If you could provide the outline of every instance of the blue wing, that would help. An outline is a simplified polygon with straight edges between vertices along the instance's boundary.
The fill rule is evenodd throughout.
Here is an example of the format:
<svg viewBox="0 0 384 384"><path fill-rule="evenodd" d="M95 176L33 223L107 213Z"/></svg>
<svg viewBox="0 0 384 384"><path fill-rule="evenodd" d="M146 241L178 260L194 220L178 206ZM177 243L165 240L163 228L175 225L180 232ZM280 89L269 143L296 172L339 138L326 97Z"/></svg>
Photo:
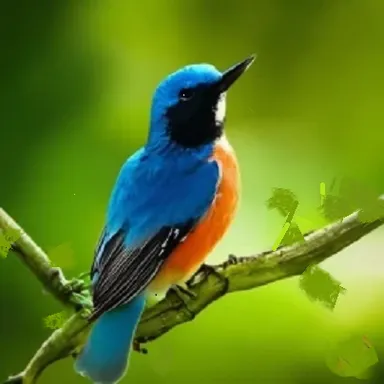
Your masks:
<svg viewBox="0 0 384 384"><path fill-rule="evenodd" d="M215 196L220 171L217 162L195 159L191 161L160 158L148 155L143 148L127 161L122 168L110 200L107 223L98 245L92 270L94 310L92 318L98 317L103 313L127 303L146 288L169 255L188 234L209 208Z"/></svg>

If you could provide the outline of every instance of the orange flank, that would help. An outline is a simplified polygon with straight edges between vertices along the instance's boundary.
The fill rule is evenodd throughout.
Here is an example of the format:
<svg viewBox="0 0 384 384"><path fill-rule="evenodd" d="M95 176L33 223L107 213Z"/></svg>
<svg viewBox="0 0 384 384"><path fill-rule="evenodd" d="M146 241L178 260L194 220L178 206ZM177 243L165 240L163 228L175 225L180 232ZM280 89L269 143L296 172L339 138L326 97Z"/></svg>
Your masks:
<svg viewBox="0 0 384 384"><path fill-rule="evenodd" d="M202 220L190 234L186 238L184 242L180 243L164 264L156 277L149 286L149 289L154 292L159 292L167 290L170 285L184 282L196 272L209 254L228 229L234 217L238 203L240 182L238 164L233 150L225 137L224 137L216 143L212 158L218 162L221 169L221 176L217 190L216 196L210 208Z"/></svg>

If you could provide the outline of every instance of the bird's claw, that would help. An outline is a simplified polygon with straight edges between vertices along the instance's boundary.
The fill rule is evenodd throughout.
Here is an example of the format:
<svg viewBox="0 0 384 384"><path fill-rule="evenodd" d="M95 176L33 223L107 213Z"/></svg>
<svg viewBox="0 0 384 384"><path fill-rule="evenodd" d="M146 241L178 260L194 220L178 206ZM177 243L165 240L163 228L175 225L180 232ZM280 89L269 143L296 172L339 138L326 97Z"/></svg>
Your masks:
<svg viewBox="0 0 384 384"><path fill-rule="evenodd" d="M84 309L85 308L92 308L92 302L90 298L83 295L79 293L73 292L70 298L71 303L74 304L76 312L77 311L78 312Z"/></svg>
<svg viewBox="0 0 384 384"><path fill-rule="evenodd" d="M227 264L230 265L234 265L238 263L238 260L236 256L232 254L231 253L228 257Z"/></svg>
<svg viewBox="0 0 384 384"><path fill-rule="evenodd" d="M206 264L202 264L201 266L194 276L200 275L200 274L204 276L204 278L208 278L209 275L216 277L218 281L220 281L223 285L223 290L225 293L228 289L229 282L227 278L217 271L215 267Z"/></svg>
<svg viewBox="0 0 384 384"><path fill-rule="evenodd" d="M74 278L67 283L68 293L81 293L85 291L88 291L91 286L92 282L86 282L85 283L84 278L88 277L91 274L87 272L81 274L76 278Z"/></svg>
<svg viewBox="0 0 384 384"><path fill-rule="evenodd" d="M71 280L68 282L71 292L72 293L81 293L85 288L85 282L82 280L78 278L75 278Z"/></svg>
<svg viewBox="0 0 384 384"><path fill-rule="evenodd" d="M221 278L224 278L220 275L221 274L217 272L214 267L206 264L202 264L199 269L196 273L196 275L201 274L202 274L206 277L210 274L212 274Z"/></svg>
<svg viewBox="0 0 384 384"><path fill-rule="evenodd" d="M197 296L198 295L186 286L180 285L174 285L173 287L177 292L177 290L182 293L188 296L192 299L195 299Z"/></svg>
<svg viewBox="0 0 384 384"><path fill-rule="evenodd" d="M185 305L188 300L186 300L186 296L190 299L196 299L197 296L195 292L192 291L186 287L179 285L173 285L169 288L168 292L173 292Z"/></svg>
<svg viewBox="0 0 384 384"><path fill-rule="evenodd" d="M149 351L145 348L142 348L140 344L137 340L134 340L132 347L133 350L140 353L145 354L149 353L147 352Z"/></svg>
<svg viewBox="0 0 384 384"><path fill-rule="evenodd" d="M84 272L79 275L78 278L78 279L82 279L81 280L85 278L90 277L90 273L91 274L88 270L88 272Z"/></svg>

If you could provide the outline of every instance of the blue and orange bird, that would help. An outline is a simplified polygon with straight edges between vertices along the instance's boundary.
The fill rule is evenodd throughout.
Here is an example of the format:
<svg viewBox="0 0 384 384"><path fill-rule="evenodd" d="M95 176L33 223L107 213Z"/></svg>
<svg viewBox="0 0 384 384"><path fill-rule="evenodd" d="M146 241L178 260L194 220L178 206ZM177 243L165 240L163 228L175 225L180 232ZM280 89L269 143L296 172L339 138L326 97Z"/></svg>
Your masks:
<svg viewBox="0 0 384 384"><path fill-rule="evenodd" d="M235 155L224 134L226 92L254 61L253 56L222 72L208 64L189 65L171 74L157 87L152 102L150 128L147 143L126 161L119 174L110 199L105 226L96 250L91 272L94 310L89 319L94 322L86 343L75 362L75 371L99 384L115 384L124 376L136 328L144 308L146 293L165 292L169 287L181 285L197 271L211 251L227 230L234 216L238 201L239 185L239 169Z"/></svg>

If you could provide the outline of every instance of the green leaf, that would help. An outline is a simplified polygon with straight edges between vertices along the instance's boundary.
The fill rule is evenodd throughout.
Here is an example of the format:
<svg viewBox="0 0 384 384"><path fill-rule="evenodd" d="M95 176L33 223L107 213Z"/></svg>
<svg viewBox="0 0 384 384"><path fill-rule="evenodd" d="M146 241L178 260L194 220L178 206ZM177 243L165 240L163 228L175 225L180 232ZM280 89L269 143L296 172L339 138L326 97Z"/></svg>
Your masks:
<svg viewBox="0 0 384 384"><path fill-rule="evenodd" d="M319 302L328 308L328 309L333 310L335 306L340 293L344 293L346 290L341 286L339 282L332 277L329 273L317 266L311 266L306 269L306 271L301 275L299 283L300 287L306 294L311 300Z"/></svg>
<svg viewBox="0 0 384 384"><path fill-rule="evenodd" d="M0 233L0 257L5 258L6 258L11 247L11 243L7 240L6 236L1 232Z"/></svg>
<svg viewBox="0 0 384 384"><path fill-rule="evenodd" d="M383 217L384 215L384 201L376 199L377 200L369 202L365 202L364 205L362 203L362 208L359 212L358 216L360 221L364 223L368 223L379 219Z"/></svg>
<svg viewBox="0 0 384 384"><path fill-rule="evenodd" d="M372 368L373 367L369 367L369 368L361 373L356 374L355 377L361 380L368 380L372 378L374 373L374 372Z"/></svg>
<svg viewBox="0 0 384 384"><path fill-rule="evenodd" d="M324 199L323 204L320 208L321 212L325 219L331 222L339 220L350 214L354 211L353 207L350 204L346 199L341 197L328 194Z"/></svg>
<svg viewBox="0 0 384 384"><path fill-rule="evenodd" d="M347 201L352 208L352 211L359 210L359 219L363 222L367 223L378 219L384 215L384 203L378 199L379 193L373 189L355 180L347 178L343 178L340 185L340 197Z"/></svg>
<svg viewBox="0 0 384 384"><path fill-rule="evenodd" d="M292 222L289 227L282 240L280 244L284 246L291 245L297 242L301 242L305 241L304 237L301 231L298 226L295 222Z"/></svg>
<svg viewBox="0 0 384 384"><path fill-rule="evenodd" d="M0 257L4 257L3 258L7 257L8 253L11 248L12 244L19 239L21 235L21 231L17 229L10 228L6 231L0 232Z"/></svg>
<svg viewBox="0 0 384 384"><path fill-rule="evenodd" d="M67 319L68 318L68 314L64 311L50 315L43 319L43 320L45 327L55 330L61 328Z"/></svg>
<svg viewBox="0 0 384 384"><path fill-rule="evenodd" d="M355 377L361 379L366 379L370 377L371 372L370 368L378 362L378 357L375 348L366 336L362 336L353 336L337 345L330 351L326 357L326 361L327 365L332 372L339 376L346 377Z"/></svg>
<svg viewBox="0 0 384 384"><path fill-rule="evenodd" d="M324 200L321 210L325 218L329 221L334 221L339 220L357 210L359 210L359 218L361 222L368 223L381 218L384 214L384 202L378 199L378 193L372 189L355 180L348 178L343 178L340 183L339 192L339 196L331 195L327 195Z"/></svg>
<svg viewBox="0 0 384 384"><path fill-rule="evenodd" d="M294 210L297 205L297 198L291 190L282 188L274 188L271 197L267 200L266 204L268 209L272 210L273 209L277 209L280 214L285 217Z"/></svg>
<svg viewBox="0 0 384 384"><path fill-rule="evenodd" d="M21 230L12 228L10 228L4 233L5 237L11 244L18 240L21 236Z"/></svg>

